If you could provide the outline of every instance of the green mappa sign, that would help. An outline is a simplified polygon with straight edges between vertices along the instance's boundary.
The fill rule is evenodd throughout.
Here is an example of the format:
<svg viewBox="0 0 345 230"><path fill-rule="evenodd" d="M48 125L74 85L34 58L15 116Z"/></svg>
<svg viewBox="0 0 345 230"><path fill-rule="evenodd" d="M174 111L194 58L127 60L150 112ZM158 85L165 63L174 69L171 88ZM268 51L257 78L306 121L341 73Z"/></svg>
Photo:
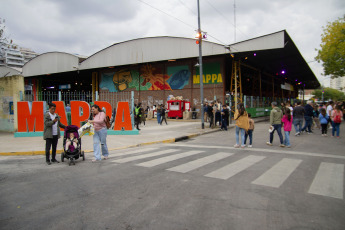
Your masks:
<svg viewBox="0 0 345 230"><path fill-rule="evenodd" d="M203 66L203 83L206 84L213 84L222 83L222 75L220 72L220 63L205 63ZM193 75L193 84L200 84L200 77L199 68L197 68L196 71L196 75Z"/></svg>

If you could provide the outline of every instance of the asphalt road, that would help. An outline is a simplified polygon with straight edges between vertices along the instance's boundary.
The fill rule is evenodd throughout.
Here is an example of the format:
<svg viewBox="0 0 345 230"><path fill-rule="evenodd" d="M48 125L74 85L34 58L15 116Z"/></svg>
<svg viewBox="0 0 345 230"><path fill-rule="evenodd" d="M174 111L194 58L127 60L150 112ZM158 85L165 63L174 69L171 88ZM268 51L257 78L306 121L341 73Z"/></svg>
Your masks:
<svg viewBox="0 0 345 230"><path fill-rule="evenodd" d="M46 166L43 156L0 157L0 229L120 229L133 230L137 229L182 230L238 229L242 230L259 229L345 229L344 174L345 154L344 150L345 144L342 138L321 137L316 129L314 134L295 137L292 132L291 142L292 148L288 149L278 147L278 135L270 147L265 144L268 139L268 123L258 123L254 132L253 148L238 149L234 147L234 129L201 136L186 141L169 144L160 144L122 150L112 151L110 159L97 163L90 163L90 153L86 161L78 160L76 166L68 166L67 162Z"/></svg>

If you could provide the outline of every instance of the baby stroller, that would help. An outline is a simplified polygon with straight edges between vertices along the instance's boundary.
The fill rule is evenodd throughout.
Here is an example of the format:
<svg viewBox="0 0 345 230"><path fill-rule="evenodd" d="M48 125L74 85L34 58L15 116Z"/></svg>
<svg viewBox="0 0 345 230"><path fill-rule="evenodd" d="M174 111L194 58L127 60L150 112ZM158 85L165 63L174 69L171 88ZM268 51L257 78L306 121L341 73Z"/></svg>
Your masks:
<svg viewBox="0 0 345 230"><path fill-rule="evenodd" d="M64 131L63 148L64 149L62 153L61 154L61 161L64 162L65 157L68 161L69 159L69 165L73 164L74 166L75 164L75 160L76 160L80 157L82 157L83 161L85 161L85 156L84 151L81 151L81 138L79 138L78 129L78 127L74 125L70 125L66 127ZM76 148L75 148L72 143L67 150L65 148L67 140L70 136L70 132L74 134L74 138L76 138L78 142Z"/></svg>

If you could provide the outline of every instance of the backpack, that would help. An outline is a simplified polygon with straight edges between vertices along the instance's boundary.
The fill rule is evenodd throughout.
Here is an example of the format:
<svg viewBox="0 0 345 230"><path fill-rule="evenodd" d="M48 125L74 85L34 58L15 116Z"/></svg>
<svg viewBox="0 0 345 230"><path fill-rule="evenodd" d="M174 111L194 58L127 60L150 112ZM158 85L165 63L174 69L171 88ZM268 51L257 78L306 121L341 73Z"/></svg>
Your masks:
<svg viewBox="0 0 345 230"><path fill-rule="evenodd" d="M334 123L341 123L341 116L340 112L335 112L335 114L334 112L335 116L333 120Z"/></svg>

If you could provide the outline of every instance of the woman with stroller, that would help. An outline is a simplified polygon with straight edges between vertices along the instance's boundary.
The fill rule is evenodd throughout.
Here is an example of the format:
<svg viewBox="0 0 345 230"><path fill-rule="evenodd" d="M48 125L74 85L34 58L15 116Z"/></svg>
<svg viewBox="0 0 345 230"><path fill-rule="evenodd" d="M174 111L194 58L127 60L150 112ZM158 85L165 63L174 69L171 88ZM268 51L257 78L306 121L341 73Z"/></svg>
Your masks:
<svg viewBox="0 0 345 230"><path fill-rule="evenodd" d="M91 111L93 116L93 120L89 120L88 122L94 125L94 129L95 131L93 137L93 143L94 153L95 159L91 161L93 162L100 161L101 159L101 150L105 161L107 159L109 154L106 142L107 134L107 129L105 120L106 118L106 114L102 111L98 105L94 104L95 105L92 105ZM101 149L100 147L101 144Z"/></svg>

